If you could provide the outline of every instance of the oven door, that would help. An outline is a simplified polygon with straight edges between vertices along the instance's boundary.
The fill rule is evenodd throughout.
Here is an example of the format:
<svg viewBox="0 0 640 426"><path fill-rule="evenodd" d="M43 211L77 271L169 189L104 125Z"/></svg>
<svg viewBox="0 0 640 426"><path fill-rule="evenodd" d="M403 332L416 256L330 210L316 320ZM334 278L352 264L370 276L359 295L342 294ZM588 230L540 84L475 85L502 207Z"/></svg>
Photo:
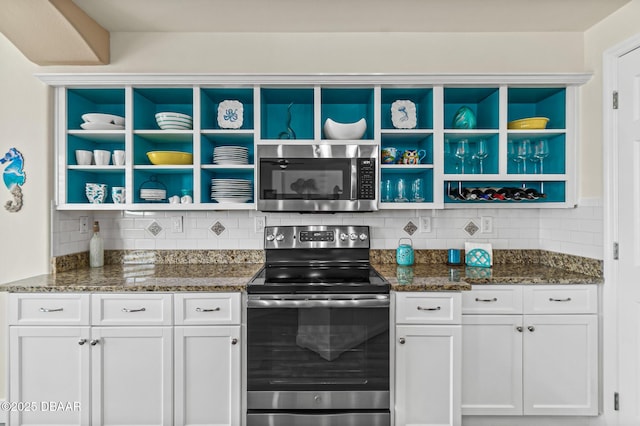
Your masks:
<svg viewBox="0 0 640 426"><path fill-rule="evenodd" d="M265 211L372 211L377 209L375 186L377 147L368 145L341 145L324 144L295 146L281 145L258 145L258 173L259 177L258 200L258 210Z"/></svg>
<svg viewBox="0 0 640 426"><path fill-rule="evenodd" d="M382 410L386 416L389 409L390 370L389 363L390 344L389 339L389 295L324 294L320 295L247 295L247 410Z"/></svg>

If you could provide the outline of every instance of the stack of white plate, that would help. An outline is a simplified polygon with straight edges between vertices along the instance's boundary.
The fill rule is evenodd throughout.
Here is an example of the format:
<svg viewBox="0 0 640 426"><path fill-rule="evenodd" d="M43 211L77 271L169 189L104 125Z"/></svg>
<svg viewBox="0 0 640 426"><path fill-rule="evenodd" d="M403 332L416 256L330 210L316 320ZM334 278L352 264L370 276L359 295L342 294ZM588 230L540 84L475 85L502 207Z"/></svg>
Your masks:
<svg viewBox="0 0 640 426"><path fill-rule="evenodd" d="M211 178L211 199L221 203L244 203L250 201L253 196L252 180L244 179L217 178Z"/></svg>
<svg viewBox="0 0 640 426"><path fill-rule="evenodd" d="M186 114L179 113L175 112L160 112L154 115L158 125L161 129L166 130L189 130L193 129L193 121L192 117Z"/></svg>
<svg viewBox="0 0 640 426"><path fill-rule="evenodd" d="M214 164L229 165L243 165L248 164L248 148L241 146L219 146L214 148L214 152L213 159Z"/></svg>
<svg viewBox="0 0 640 426"><path fill-rule="evenodd" d="M95 113L88 113L81 116L84 121L85 122L80 124L81 128L85 130L123 130L125 127L125 121L124 117L111 114Z"/></svg>
<svg viewBox="0 0 640 426"><path fill-rule="evenodd" d="M166 199L166 189L140 189L140 198L146 201L162 201Z"/></svg>

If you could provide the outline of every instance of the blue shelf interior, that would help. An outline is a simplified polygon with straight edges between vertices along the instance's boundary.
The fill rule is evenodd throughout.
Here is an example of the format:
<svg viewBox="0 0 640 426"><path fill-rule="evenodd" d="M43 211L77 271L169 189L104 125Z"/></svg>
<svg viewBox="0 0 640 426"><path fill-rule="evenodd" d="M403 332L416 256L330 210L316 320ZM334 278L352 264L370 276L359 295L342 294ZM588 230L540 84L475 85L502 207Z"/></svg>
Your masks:
<svg viewBox="0 0 640 426"><path fill-rule="evenodd" d="M134 90L133 101L133 121L134 129L139 130L160 130L155 118L155 114L159 112L176 112L189 115L193 118L193 88L139 88Z"/></svg>
<svg viewBox="0 0 640 426"><path fill-rule="evenodd" d="M76 150L83 150L92 151L96 149L105 150L113 152L115 150L124 150L125 145L124 142L99 142L85 139L70 135L67 137L67 157L66 164L71 165L77 165L75 153Z"/></svg>
<svg viewBox="0 0 640 426"><path fill-rule="evenodd" d="M471 109L475 115L477 120L477 129L499 129L499 88L444 88L444 129L454 129L452 122L459 108L465 106Z"/></svg>
<svg viewBox="0 0 640 426"><path fill-rule="evenodd" d="M217 120L219 103L226 100L236 100L242 103L243 109L243 121L240 129L253 129L254 123L253 88L206 88L201 90L201 129L221 129Z"/></svg>
<svg viewBox="0 0 640 426"><path fill-rule="evenodd" d="M547 181L545 182L535 181L444 181L444 197L445 203L486 204L497 205L512 205L536 203L563 202L566 200L565 189L566 191L566 185L564 181ZM455 200L448 197L449 187L453 189L460 188L500 188L504 187L515 188L523 188L532 188L547 195L547 198L540 198L536 200L522 200L518 201L510 200L496 200L492 201L484 200Z"/></svg>
<svg viewBox="0 0 640 426"><path fill-rule="evenodd" d="M146 152L153 151L175 151L193 153L193 144L190 142L182 142L170 139L165 141L161 141L139 135L134 135L134 142L133 159L134 165L151 165Z"/></svg>
<svg viewBox="0 0 640 426"><path fill-rule="evenodd" d="M566 88L508 88L508 121L532 117L546 117L550 119L547 125L547 129L564 129L566 126Z"/></svg>
<svg viewBox="0 0 640 426"><path fill-rule="evenodd" d="M321 91L321 124L323 125L327 118L340 123L353 123L358 121L363 118L366 120L367 128L362 139L373 139L375 126L374 115L374 92L372 88L323 88Z"/></svg>
<svg viewBox="0 0 640 426"><path fill-rule="evenodd" d="M416 129L433 129L433 90L430 88L383 88L381 94L381 129L394 129L391 117L391 106L395 100L408 100L413 102L416 107L416 116L417 122Z"/></svg>
<svg viewBox="0 0 640 426"><path fill-rule="evenodd" d="M470 153L468 157L465 161L465 174L473 173L474 174L480 174L479 161L472 157L478 150L478 140L487 140L487 151L489 155L483 160L483 174L497 174L499 170L498 134L486 134L478 135L474 134L450 135L449 133L445 139L443 150L444 160L444 174L457 174L462 173L461 162L462 160L455 155L460 141L466 139L469 143Z"/></svg>
<svg viewBox="0 0 640 426"><path fill-rule="evenodd" d="M548 140L549 155L543 159L542 170L545 174L562 174L566 173L566 139L565 134L552 135L518 134L517 137L510 134L508 144L508 158L507 173L512 174L531 174L540 173L540 163L536 161L526 160L526 173L525 170L525 162L522 162L519 167L517 162L513 161L513 150L517 149L517 145L524 139L530 140L531 147L532 151L537 141L544 139Z"/></svg>
<svg viewBox="0 0 640 426"><path fill-rule="evenodd" d="M201 203L217 203L217 201L211 199L211 178L222 179L246 179L254 182L254 174L253 170L223 169L216 169L214 170L208 169L206 170L202 170L201 177ZM248 203L253 203L253 198L247 202Z"/></svg>
<svg viewBox="0 0 640 426"><path fill-rule="evenodd" d="M201 136L201 164L205 164L209 165L214 164L213 161L214 148L220 146L240 146L248 148L248 165L255 164L254 139L252 134L240 134L227 133L225 134L206 134Z"/></svg>
<svg viewBox="0 0 640 426"><path fill-rule="evenodd" d="M118 115L124 117L125 115L125 89L67 89L67 129L72 130L81 130L80 126L84 121L81 116L87 113L101 113Z"/></svg>
<svg viewBox="0 0 640 426"><path fill-rule="evenodd" d="M396 148L397 153L395 158L397 159L401 156L401 152L408 150L425 150L425 157L420 162L420 164L433 164L433 135L407 134L398 134L386 134L382 135L382 139L381 148L387 148L391 147Z"/></svg>
<svg viewBox="0 0 640 426"><path fill-rule="evenodd" d="M85 183L107 184L107 196L104 203L112 203L111 190L114 186L121 187L125 187L125 175L124 170L120 170L112 172L100 171L95 172L80 170L67 170L67 203L71 204L82 203L87 204L88 200L85 194Z"/></svg>
<svg viewBox="0 0 640 426"><path fill-rule="evenodd" d="M398 184L400 179L404 180L406 191L406 195L410 202L424 202L428 203L433 202L433 169L411 169L409 165L405 168L399 169L381 169L381 176L380 199L382 203L396 203L395 201L386 201L386 194L389 193L391 200L395 199L398 193ZM423 196L424 200L420 201L412 200L412 189L413 185L416 180L421 180L423 187Z"/></svg>
<svg viewBox="0 0 640 426"><path fill-rule="evenodd" d="M261 93L261 139L281 139L280 134L287 131L287 124L289 109L289 105L292 104L290 111L291 113L291 127L295 133L297 139L305 139L309 140L314 138L314 90L310 88L262 88Z"/></svg>
<svg viewBox="0 0 640 426"><path fill-rule="evenodd" d="M166 195L167 199L173 195L181 196L183 191L193 191L193 174L191 170L163 169L159 167L158 170L134 170L134 203L149 203L153 204L160 203L168 203L168 200L160 201L148 201L140 198L140 188L153 189L163 189L166 187ZM155 178L155 182L151 181Z"/></svg>

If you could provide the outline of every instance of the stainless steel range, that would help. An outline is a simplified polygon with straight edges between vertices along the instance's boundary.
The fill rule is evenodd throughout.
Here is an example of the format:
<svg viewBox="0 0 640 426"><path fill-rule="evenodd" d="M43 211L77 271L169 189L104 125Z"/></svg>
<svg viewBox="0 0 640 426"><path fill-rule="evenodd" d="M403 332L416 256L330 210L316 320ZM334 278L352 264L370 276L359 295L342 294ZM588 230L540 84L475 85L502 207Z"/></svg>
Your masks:
<svg viewBox="0 0 640 426"><path fill-rule="evenodd" d="M386 426L390 425L389 308L389 283L371 267L369 260L369 228L365 226L284 226L265 228L265 267L248 283L247 291L247 426L281 425L286 426Z"/></svg>

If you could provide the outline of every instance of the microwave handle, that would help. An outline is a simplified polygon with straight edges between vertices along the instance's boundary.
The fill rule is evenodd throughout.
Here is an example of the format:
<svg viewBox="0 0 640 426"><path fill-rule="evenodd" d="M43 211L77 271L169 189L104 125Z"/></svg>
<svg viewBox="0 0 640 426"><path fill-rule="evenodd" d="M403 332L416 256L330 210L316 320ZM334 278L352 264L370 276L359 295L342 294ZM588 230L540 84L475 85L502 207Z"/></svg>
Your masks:
<svg viewBox="0 0 640 426"><path fill-rule="evenodd" d="M351 158L351 185L350 200L354 202L357 198L357 189L359 176L358 172L357 163L357 159L355 158Z"/></svg>

